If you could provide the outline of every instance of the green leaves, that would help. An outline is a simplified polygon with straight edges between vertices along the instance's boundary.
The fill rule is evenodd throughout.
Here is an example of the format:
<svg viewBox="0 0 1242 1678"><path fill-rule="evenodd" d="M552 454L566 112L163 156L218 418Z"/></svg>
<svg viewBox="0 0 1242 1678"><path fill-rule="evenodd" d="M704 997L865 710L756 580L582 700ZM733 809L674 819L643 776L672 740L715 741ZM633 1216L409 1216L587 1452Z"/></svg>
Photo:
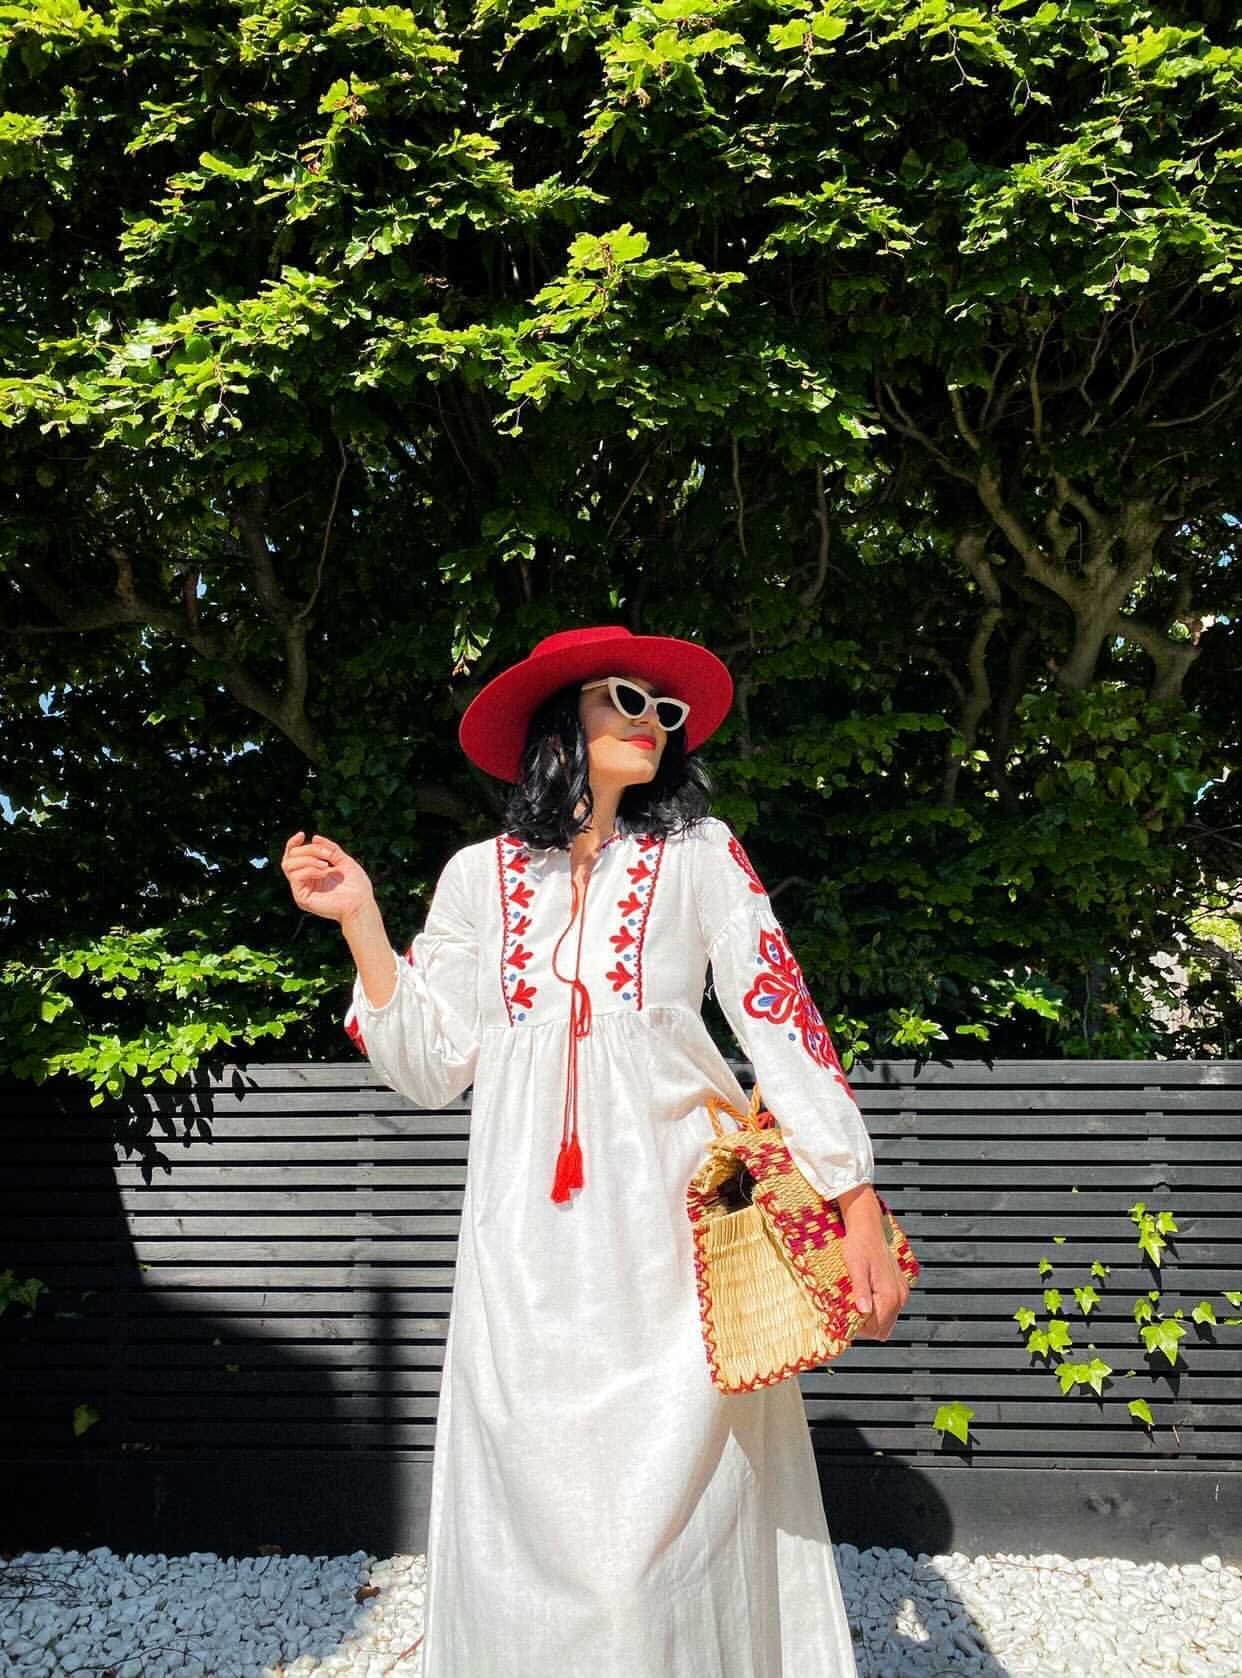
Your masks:
<svg viewBox="0 0 1242 1678"><path fill-rule="evenodd" d="M1183 1323L1171 1318L1163 1318L1158 1321L1140 1326L1140 1333L1147 1352L1162 1354L1170 1365L1176 1364L1179 1354L1179 1343L1187 1331Z"/></svg>
<svg viewBox="0 0 1242 1678"><path fill-rule="evenodd" d="M1164 1235L1176 1232L1178 1226L1170 1213L1162 1212L1154 1215L1147 1212L1145 1202L1135 1202L1129 1211L1129 1216L1138 1228L1138 1246L1158 1268L1162 1262L1162 1253L1167 1244L1164 1239Z"/></svg>
<svg viewBox="0 0 1242 1678"><path fill-rule="evenodd" d="M1033 1354L1048 1357L1064 1353L1073 1343L1068 1324L1061 1318L1052 1318L1044 1329L1033 1329L1028 1333L1026 1342L1027 1350Z"/></svg>
<svg viewBox="0 0 1242 1678"><path fill-rule="evenodd" d="M1112 1367L1096 1356L1087 1362L1062 1362L1057 1369L1057 1377L1063 1394L1080 1385L1088 1387L1102 1397L1103 1380L1112 1373Z"/></svg>
<svg viewBox="0 0 1242 1678"><path fill-rule="evenodd" d="M1148 26L1139 34L1126 34L1122 36L1122 45L1115 62L1138 71L1152 65L1180 46L1203 40L1203 30L1188 30L1171 26L1156 28Z"/></svg>
<svg viewBox="0 0 1242 1678"><path fill-rule="evenodd" d="M963 1443L969 1443L969 1424L975 1413L971 1407L959 1401L955 1401L938 1406L932 1422L933 1428L942 1434L948 1433L959 1439Z"/></svg>
<svg viewBox="0 0 1242 1678"><path fill-rule="evenodd" d="M1115 1374L1112 1366L1099 1357L1072 1361L1062 1356L1073 1345L1067 1323L1059 1316L1062 1300L1060 1289L1046 1288L1043 1295L1044 1308L1050 1315L1045 1328L1036 1328L1037 1313L1028 1306L1019 1306L1011 1315L1026 1339L1026 1348L1033 1356L1061 1357L1055 1372L1063 1396L1082 1388L1104 1397L1104 1382ZM1167 1316L1157 1310L1162 1294L1158 1287L1132 1301L1131 1313L1148 1357L1163 1357L1168 1366L1176 1366L1187 1330L1180 1307ZM1140 1246L1150 1254L1147 1232L1174 1232L1178 1227L1171 1212L1148 1213L1145 1204L1139 1201L1130 1210L1130 1220L1140 1223ZM1093 1285L1075 1285L1073 1291L1084 1317L1105 1302ZM1191 1309L1191 1321L1203 1328L1213 1330L1219 1325L1211 1301L1201 1300ZM1128 1402L1128 1415L1151 1429L1155 1424L1147 1401L1138 1399ZM1097 1259L1090 1264L1090 1275L1104 1282L1113 1268ZM1242 1292L1223 1292L1232 1304L1242 1303ZM1045 1258L1038 1262L1039 1275L1045 1276L1052 1267ZM1229 1326L1242 1325L1242 1317L1224 1319ZM1134 1369L1124 1371L1126 1378L1135 1375Z"/></svg>
<svg viewBox="0 0 1242 1678"><path fill-rule="evenodd" d="M73 1437L79 1437L100 1421L101 1417L100 1412L92 1405L85 1403L79 1403L74 1407L72 1425Z"/></svg>
<svg viewBox="0 0 1242 1678"><path fill-rule="evenodd" d="M222 175L228 179L238 181L253 181L259 172L259 164L244 164L232 159L216 155L210 152L201 152L198 158L198 165L210 174Z"/></svg>
<svg viewBox="0 0 1242 1678"><path fill-rule="evenodd" d="M766 36L777 52L789 52L797 47L808 55L814 54L817 44L830 44L844 35L849 28L849 0L832 0L831 5L825 5L809 15L793 18L786 23L772 23Z"/></svg>
<svg viewBox="0 0 1242 1678"><path fill-rule="evenodd" d="M307 1007L341 982L333 970L296 973L280 957L240 944L219 951L206 944L204 933L171 942L161 927L133 933L114 931L80 947L46 950L37 966L13 961L0 968L0 1029L9 1048L4 1062L9 1071L39 1083L60 1072L81 1079L93 1088L92 1105L122 1094L131 1081L149 1089L159 1078L171 1085L193 1070L202 1057L219 1048L281 1037L304 1019ZM124 1002L124 1008L110 1009L109 1002ZM277 1003L276 994L294 1000Z"/></svg>
<svg viewBox="0 0 1242 1678"><path fill-rule="evenodd" d="M7 1268L0 1273L0 1315L4 1314L10 1305L19 1305L29 1313L36 1309L39 1294L48 1285L38 1278L23 1278L19 1280L12 1268Z"/></svg>
<svg viewBox="0 0 1242 1678"><path fill-rule="evenodd" d="M643 256L649 247L646 233L635 232L630 224L626 223L612 232L599 237L587 234L581 235L572 242L569 249L567 267L570 272L589 272L597 270L610 274Z"/></svg>

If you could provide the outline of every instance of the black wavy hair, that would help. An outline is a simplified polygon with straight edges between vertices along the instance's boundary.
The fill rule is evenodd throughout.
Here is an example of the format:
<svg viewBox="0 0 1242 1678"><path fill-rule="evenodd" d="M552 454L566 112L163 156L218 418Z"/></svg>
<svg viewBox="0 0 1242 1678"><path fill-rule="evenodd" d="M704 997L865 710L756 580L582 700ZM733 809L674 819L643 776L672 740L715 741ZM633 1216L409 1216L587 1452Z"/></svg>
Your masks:
<svg viewBox="0 0 1242 1678"><path fill-rule="evenodd" d="M587 738L579 717L580 681L564 685L540 703L529 719L518 781L511 789L504 808L505 831L515 834L531 849L555 848L569 850L574 837L588 827L593 813ZM656 776L648 782L626 786L618 804L616 828L624 834L648 833L665 838L685 830L710 813L711 780L707 770L694 753L686 752L684 724L667 733ZM574 811L585 800L584 813L575 821Z"/></svg>

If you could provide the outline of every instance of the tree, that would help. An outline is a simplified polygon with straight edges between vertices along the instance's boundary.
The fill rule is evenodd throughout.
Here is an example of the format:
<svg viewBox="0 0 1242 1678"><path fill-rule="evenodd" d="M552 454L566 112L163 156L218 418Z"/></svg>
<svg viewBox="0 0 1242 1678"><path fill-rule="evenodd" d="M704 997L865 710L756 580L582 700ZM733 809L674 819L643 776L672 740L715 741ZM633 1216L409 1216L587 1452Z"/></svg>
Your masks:
<svg viewBox="0 0 1242 1678"><path fill-rule="evenodd" d="M461 762L454 726L476 683L566 621L606 618L703 637L734 669L738 705L710 749L724 813L757 841L813 985L848 1047L909 1053L937 1043L1087 1054L1209 1051L1237 1031L1236 979L1222 959L1194 1027L1165 1040L1152 1022L1153 960L1236 874L1236 709L1227 701L1236 634L1240 59L1222 5L1163 10L1110 0L956 9L939 0L806 4L346 6L271 0L232 9L38 0L5 11L0 166L6 184L0 550L10 867L8 993L25 1024L23 1066L45 1064L53 1030L130 1045L162 1030L162 1003L140 985L125 1019L56 953L159 928L171 951L244 928L248 962L276 953L275 981L331 972L336 947L287 949L288 907L273 865L287 831L310 824L357 850L378 877L394 927L407 925L447 848L495 829L500 790ZM297 1051L341 1052L331 1009ZM255 1018L245 974L223 1022Z"/></svg>

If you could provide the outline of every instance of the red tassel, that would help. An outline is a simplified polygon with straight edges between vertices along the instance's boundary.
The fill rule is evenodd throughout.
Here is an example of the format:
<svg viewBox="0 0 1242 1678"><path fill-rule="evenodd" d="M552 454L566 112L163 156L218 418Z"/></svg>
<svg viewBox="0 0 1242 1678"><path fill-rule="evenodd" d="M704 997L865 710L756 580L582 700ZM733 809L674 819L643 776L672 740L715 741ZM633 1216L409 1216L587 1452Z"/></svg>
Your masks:
<svg viewBox="0 0 1242 1678"><path fill-rule="evenodd" d="M569 1161L567 1181L569 1189L581 1188L584 1183L582 1154L578 1137L576 1131L570 1142L568 1154Z"/></svg>
<svg viewBox="0 0 1242 1678"><path fill-rule="evenodd" d="M554 1184L551 1195L552 1201L563 1202L569 1200L571 1189L583 1187L583 1174L581 1150L576 1133L569 1141L563 1141L558 1156Z"/></svg>

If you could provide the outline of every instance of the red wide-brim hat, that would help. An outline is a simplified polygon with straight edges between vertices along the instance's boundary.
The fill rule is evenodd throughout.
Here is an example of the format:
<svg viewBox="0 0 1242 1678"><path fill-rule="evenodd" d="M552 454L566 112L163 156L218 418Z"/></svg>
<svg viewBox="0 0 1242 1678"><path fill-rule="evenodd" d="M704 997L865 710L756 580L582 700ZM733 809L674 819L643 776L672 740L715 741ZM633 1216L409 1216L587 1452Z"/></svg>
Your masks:
<svg viewBox="0 0 1242 1678"><path fill-rule="evenodd" d="M723 661L700 644L676 637L634 634L622 625L605 625L558 632L539 641L526 658L493 677L471 701L459 724L459 742L467 757L487 772L511 784L520 780L522 755L530 716L541 701L563 685L612 675L644 678L655 685L656 695L683 699L691 707L684 726L686 752L694 751L720 726L732 706L733 680Z"/></svg>

